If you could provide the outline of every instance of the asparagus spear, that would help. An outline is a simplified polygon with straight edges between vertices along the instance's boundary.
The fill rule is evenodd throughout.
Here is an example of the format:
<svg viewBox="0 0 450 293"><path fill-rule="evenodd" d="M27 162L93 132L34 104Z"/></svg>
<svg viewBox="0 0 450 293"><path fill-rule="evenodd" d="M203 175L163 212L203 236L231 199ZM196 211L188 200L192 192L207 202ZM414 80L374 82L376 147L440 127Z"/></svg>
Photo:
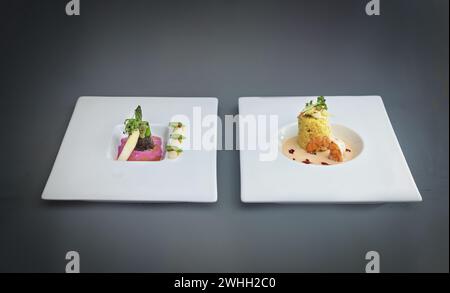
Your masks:
<svg viewBox="0 0 450 293"><path fill-rule="evenodd" d="M135 148L140 137L142 139L148 137L151 139L151 131L150 126L148 122L142 120L142 111L139 105L135 110L134 118L128 119L125 120L125 131L129 136L127 141L118 159L120 161L126 161L129 157Z"/></svg>
<svg viewBox="0 0 450 293"><path fill-rule="evenodd" d="M137 129L132 132L132 133L128 138L128 139L119 157L118 156L118 161L127 161L129 157L135 148L137 143L140 136L140 132L139 129Z"/></svg>

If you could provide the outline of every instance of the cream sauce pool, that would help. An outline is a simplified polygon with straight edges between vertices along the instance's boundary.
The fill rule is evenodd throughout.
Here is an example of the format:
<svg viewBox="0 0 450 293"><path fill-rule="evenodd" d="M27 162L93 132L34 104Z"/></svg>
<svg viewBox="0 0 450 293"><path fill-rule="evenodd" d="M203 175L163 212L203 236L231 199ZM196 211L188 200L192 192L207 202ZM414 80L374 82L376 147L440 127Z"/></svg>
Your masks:
<svg viewBox="0 0 450 293"><path fill-rule="evenodd" d="M351 147L346 142L346 150L344 154L344 162L338 162L328 159L329 151L321 152L317 152L316 154L312 154L308 153L298 145L297 140L297 136L286 139L283 142L282 149L282 153L288 158L293 161L303 164L307 164L324 165L322 166L341 164L353 159L353 153Z"/></svg>

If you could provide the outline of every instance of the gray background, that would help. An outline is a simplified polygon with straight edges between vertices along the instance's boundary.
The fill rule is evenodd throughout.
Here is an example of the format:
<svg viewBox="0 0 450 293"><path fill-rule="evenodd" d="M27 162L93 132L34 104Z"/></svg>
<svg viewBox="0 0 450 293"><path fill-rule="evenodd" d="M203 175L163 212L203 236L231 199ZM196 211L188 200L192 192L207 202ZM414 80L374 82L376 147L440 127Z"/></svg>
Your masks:
<svg viewBox="0 0 450 293"><path fill-rule="evenodd" d="M383 272L448 272L449 266L449 92L448 1L381 0L382 16L369 18L364 11L366 0L324 1L233 1L117 1L81 0L81 17L65 17L64 7L67 1L9 1L0 1L0 122L3 130L0 148L0 271L27 272L64 272L66 250L77 250L81 255L81 270L88 272L364 272L364 254L371 249L381 253ZM52 203L41 200L41 195L78 96L85 95L174 96L218 96L220 115L236 114L238 97L249 95L352 95L377 94L382 96L409 165L424 199L423 203L371 205L308 205L244 204L240 202L239 155L235 150L218 152L218 183L219 201L215 204L130 204L67 202Z"/></svg>

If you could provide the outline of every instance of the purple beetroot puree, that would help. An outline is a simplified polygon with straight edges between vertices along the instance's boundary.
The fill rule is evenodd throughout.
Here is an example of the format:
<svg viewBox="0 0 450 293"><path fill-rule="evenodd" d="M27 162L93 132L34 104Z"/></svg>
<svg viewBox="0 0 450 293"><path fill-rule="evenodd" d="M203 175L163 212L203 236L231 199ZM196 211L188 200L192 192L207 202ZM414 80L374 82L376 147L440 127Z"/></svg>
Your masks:
<svg viewBox="0 0 450 293"><path fill-rule="evenodd" d="M160 137L156 136L152 136L152 138L154 145L152 149L141 151L135 149L131 154L129 158L128 157L128 161L160 161L162 158L163 154L162 145L162 141ZM121 143L119 147L118 148L118 156L121 153L128 139L128 137L126 137L121 139Z"/></svg>

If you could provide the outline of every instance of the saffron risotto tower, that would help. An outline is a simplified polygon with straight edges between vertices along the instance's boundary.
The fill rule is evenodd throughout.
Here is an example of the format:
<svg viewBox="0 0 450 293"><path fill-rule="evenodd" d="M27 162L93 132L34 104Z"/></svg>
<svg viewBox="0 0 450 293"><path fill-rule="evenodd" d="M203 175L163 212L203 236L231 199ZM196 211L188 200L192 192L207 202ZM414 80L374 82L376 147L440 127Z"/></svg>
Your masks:
<svg viewBox="0 0 450 293"><path fill-rule="evenodd" d="M308 102L298 117L298 142L299 146L309 152L319 151L323 151L327 150L330 142L331 132L328 115L328 110L325 99L322 96L317 98L317 100L314 104L313 101Z"/></svg>
<svg viewBox="0 0 450 293"><path fill-rule="evenodd" d="M308 102L303 110L298 117L298 143L300 147L304 149L309 153L315 154L317 152L329 151L329 159L339 162L344 162L344 154L346 150L346 146L343 141L333 136L330 125L329 120L328 108L324 96L319 96L315 103L312 101Z"/></svg>

